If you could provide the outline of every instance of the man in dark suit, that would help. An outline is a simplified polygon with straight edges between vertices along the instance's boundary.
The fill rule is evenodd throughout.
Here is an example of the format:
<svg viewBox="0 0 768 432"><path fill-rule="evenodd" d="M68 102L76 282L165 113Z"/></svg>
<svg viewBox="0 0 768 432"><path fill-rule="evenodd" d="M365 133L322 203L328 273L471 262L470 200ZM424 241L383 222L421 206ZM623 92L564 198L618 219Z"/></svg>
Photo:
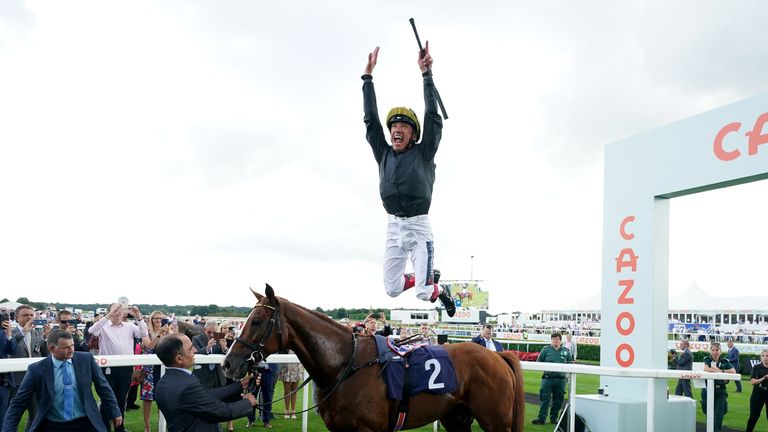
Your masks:
<svg viewBox="0 0 768 432"><path fill-rule="evenodd" d="M155 353L166 367L166 373L157 383L154 390L155 400L167 421L169 432L186 431L206 432L204 431L219 432L218 423L245 417L258 402L252 394L240 395L242 390L247 389L250 378L246 377L242 380L214 390L207 390L189 370L195 363L195 348L189 338L182 334L173 334L162 338L155 347ZM233 402L222 402L226 400L233 400L239 396L243 398Z"/></svg>
<svg viewBox="0 0 768 432"><path fill-rule="evenodd" d="M217 339L215 336L218 331L218 324L214 321L209 321L204 328L204 332L192 338L191 340L198 354L208 355L209 354L227 354L227 349L226 340L222 337ZM212 389L221 387L226 385L226 378L220 365L208 364L194 365L193 373L201 382L207 388Z"/></svg>
<svg viewBox="0 0 768 432"><path fill-rule="evenodd" d="M499 352L503 351L503 347L499 342L492 338L492 326L485 324L482 329L480 334L471 341L485 347L489 350Z"/></svg>
<svg viewBox="0 0 768 432"><path fill-rule="evenodd" d="M110 412L113 425L121 425L123 420L115 397L94 358L90 353L75 352L72 335L68 331L56 329L52 331L48 338L48 349L51 354L41 361L30 365L7 412L2 428L2 432L16 432L23 413L32 400L37 400L38 410L30 425L30 430L61 431L97 431L102 432L106 430L91 389L93 385L101 400L102 405Z"/></svg>
<svg viewBox="0 0 768 432"><path fill-rule="evenodd" d="M680 347L682 351L677 358L676 365L676 370L692 370L693 356L689 348L689 340L681 340ZM676 396L683 395L687 397L692 398L690 379L684 379L680 378L678 381L675 391Z"/></svg>
<svg viewBox="0 0 768 432"><path fill-rule="evenodd" d="M735 347L732 339L729 339L727 342L728 349L727 358L737 373L740 373L740 354L739 350ZM735 380L736 392L741 393L742 391L741 380Z"/></svg>
<svg viewBox="0 0 768 432"><path fill-rule="evenodd" d="M10 358L23 358L44 357L48 355L48 350L44 339L41 332L36 330L34 322L35 315L34 310L31 306L25 305L21 305L16 308L15 315L17 326L12 329L12 337L16 344L17 350ZM20 371L18 372L11 372L13 385L11 398L14 396L27 371ZM37 403L34 398L27 408L28 412L27 422L24 431L28 431L32 420L36 417Z"/></svg>

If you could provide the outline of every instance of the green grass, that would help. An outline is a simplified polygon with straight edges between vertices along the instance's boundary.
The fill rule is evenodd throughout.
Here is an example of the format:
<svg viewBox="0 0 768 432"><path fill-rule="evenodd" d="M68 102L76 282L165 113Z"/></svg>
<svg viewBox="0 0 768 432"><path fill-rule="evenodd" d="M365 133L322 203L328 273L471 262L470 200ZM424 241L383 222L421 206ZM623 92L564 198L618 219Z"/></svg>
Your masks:
<svg viewBox="0 0 768 432"><path fill-rule="evenodd" d="M742 380L743 393L736 393L734 384L729 384L729 411L724 420L724 426L738 430L744 430L749 412L749 398L752 390L748 380ZM283 419L284 406L282 400L274 405L273 412L278 418L272 422L274 432L301 431L301 419ZM538 412L538 405L526 404L525 419L525 430L534 432L543 431L551 432L554 428L549 423L539 426L531 424ZM578 375L576 394L594 394L599 385L599 377L592 375ZM144 432L144 424L141 410L131 410L126 413L126 430L133 432ZM541 372L533 371L524 371L524 386L526 393L538 395L540 382ZM320 417L310 412L308 431L327 431ZM240 419L235 421L235 431L261 431L265 430L258 421L256 428L245 428L248 419ZM701 411L699 402L700 398L700 390L694 388L694 395L697 399L697 422L706 423L706 418ZM157 406L153 402L151 414L151 431L157 431L158 420L157 413ZM278 384L275 390L275 399L282 397L282 385ZM765 426L765 413L758 423L758 429ZM676 385L676 380L669 380L668 385L672 392ZM431 431L433 426L429 425L415 430L422 431ZM23 426L26 420L23 419L18 430L23 432ZM301 409L301 396L300 392L297 410ZM479 425L475 424L471 430L480 431ZM222 431L226 428L222 423Z"/></svg>

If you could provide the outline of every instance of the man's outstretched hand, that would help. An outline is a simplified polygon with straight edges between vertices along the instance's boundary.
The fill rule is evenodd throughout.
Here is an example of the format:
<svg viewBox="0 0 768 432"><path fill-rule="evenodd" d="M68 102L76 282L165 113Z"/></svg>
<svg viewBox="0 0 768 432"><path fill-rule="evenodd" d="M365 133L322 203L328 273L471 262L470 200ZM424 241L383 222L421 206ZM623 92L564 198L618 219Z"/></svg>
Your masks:
<svg viewBox="0 0 768 432"><path fill-rule="evenodd" d="M364 73L367 75L372 75L373 69L375 68L377 61L379 49L378 45L368 56L368 61Z"/></svg>
<svg viewBox="0 0 768 432"><path fill-rule="evenodd" d="M433 60L429 52L429 41L425 41L425 46L423 50L419 52L418 64L421 71L423 73L430 69L432 65Z"/></svg>

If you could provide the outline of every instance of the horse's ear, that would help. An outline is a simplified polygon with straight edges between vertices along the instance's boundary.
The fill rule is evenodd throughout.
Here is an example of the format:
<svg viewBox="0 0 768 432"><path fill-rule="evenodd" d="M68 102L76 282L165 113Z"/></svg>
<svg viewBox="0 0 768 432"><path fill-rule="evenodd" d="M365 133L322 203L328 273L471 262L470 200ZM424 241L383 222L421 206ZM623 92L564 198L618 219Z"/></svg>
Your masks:
<svg viewBox="0 0 768 432"><path fill-rule="evenodd" d="M260 294L253 290L253 288L249 287L249 288L254 295L257 299L258 300L260 300L265 297L264 296Z"/></svg>
<svg viewBox="0 0 768 432"><path fill-rule="evenodd" d="M276 300L275 301L275 296L273 288L267 283L266 285L265 292L267 299L271 302L269 303L275 304Z"/></svg>

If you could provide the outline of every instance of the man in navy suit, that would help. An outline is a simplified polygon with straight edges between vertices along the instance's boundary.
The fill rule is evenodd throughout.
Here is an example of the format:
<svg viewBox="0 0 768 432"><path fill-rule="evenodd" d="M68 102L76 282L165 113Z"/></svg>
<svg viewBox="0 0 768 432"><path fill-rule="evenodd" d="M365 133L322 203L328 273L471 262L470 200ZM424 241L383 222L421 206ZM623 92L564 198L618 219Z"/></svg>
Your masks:
<svg viewBox="0 0 768 432"><path fill-rule="evenodd" d="M472 341L483 346L492 351L500 352L503 351L502 345L499 342L492 338L492 326L487 324L482 328L480 335L472 339Z"/></svg>
<svg viewBox="0 0 768 432"><path fill-rule="evenodd" d="M111 414L112 424L116 426L122 424L123 419L115 397L94 358L90 353L75 352L72 335L68 331L56 329L52 331L48 338L48 349L51 354L41 361L30 365L8 409L2 428L2 432L16 432L20 420L27 406L36 398L38 409L29 430L64 431L97 431L102 432L106 430L91 389L92 383L104 406Z"/></svg>
<svg viewBox="0 0 768 432"><path fill-rule="evenodd" d="M195 364L195 355L196 349L187 335L177 333L162 338L155 348L155 353L166 367L166 373L155 386L154 395L159 408L167 420L169 432L186 431L207 432L219 432L218 423L245 417L258 402L251 393L241 395L241 391L247 388L250 378L208 391L189 369ZM242 399L226 403L225 400L234 400L241 396Z"/></svg>

